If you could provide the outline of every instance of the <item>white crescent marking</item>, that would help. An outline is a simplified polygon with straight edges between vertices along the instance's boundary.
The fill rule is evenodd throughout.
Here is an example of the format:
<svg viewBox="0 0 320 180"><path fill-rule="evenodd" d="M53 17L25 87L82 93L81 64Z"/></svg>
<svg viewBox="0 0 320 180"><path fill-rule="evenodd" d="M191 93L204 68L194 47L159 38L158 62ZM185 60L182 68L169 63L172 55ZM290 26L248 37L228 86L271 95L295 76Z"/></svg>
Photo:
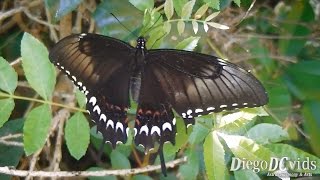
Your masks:
<svg viewBox="0 0 320 180"><path fill-rule="evenodd" d="M166 129L170 129L168 130L172 131L172 127L170 123L167 122L162 125L162 130L165 131Z"/></svg>
<svg viewBox="0 0 320 180"><path fill-rule="evenodd" d="M121 122L117 122L116 125L116 131L120 128L121 131L124 132L123 128L123 124Z"/></svg>
<svg viewBox="0 0 320 180"><path fill-rule="evenodd" d="M160 137L160 128L156 126L153 126L151 130L151 136L155 131Z"/></svg>
<svg viewBox="0 0 320 180"><path fill-rule="evenodd" d="M89 101L90 104L91 102L94 107L97 101L97 99L93 96L92 96Z"/></svg>
<svg viewBox="0 0 320 180"><path fill-rule="evenodd" d="M109 124L112 128L113 130L114 128L114 123L110 118L107 122L106 128L108 128Z"/></svg>
<svg viewBox="0 0 320 180"><path fill-rule="evenodd" d="M148 136L149 130L147 126L148 125L145 125L141 127L139 134L142 134L140 133L145 132L146 134L146 136Z"/></svg>
<svg viewBox="0 0 320 180"><path fill-rule="evenodd" d="M93 111L93 112L96 111L97 111L98 114L102 113L101 112L101 110L99 106L98 105L94 106Z"/></svg>
<svg viewBox="0 0 320 180"><path fill-rule="evenodd" d="M106 122L106 118L105 114L101 114L100 119L100 120L104 120L102 121Z"/></svg>

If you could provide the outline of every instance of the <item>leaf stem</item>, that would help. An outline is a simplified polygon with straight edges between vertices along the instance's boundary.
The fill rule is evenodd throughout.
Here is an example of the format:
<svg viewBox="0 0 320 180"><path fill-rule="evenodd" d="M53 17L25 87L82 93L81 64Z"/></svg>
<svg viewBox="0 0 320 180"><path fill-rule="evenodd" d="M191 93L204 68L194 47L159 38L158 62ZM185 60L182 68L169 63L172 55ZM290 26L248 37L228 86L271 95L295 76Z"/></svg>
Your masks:
<svg viewBox="0 0 320 180"><path fill-rule="evenodd" d="M86 110L82 109L83 108L72 107L58 103L51 102L38 99L26 97L19 96L13 95L8 94L0 92L0 97L4 97L16 99L29 101L42 103L44 104L48 104L54 106L56 106L69 109L71 110L83 112L87 113Z"/></svg>

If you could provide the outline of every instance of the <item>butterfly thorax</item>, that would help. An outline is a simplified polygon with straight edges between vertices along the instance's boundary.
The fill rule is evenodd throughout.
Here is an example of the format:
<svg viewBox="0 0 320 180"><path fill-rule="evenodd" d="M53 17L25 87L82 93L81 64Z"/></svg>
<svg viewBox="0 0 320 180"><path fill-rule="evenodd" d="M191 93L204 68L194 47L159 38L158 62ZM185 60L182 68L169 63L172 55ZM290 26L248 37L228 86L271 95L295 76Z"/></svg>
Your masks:
<svg viewBox="0 0 320 180"><path fill-rule="evenodd" d="M139 37L137 40L137 44L136 49L134 60L135 62L132 68L132 74L130 80L130 88L131 96L134 101L138 102L140 89L141 87L141 73L144 71L145 63L146 42L146 41L143 37Z"/></svg>

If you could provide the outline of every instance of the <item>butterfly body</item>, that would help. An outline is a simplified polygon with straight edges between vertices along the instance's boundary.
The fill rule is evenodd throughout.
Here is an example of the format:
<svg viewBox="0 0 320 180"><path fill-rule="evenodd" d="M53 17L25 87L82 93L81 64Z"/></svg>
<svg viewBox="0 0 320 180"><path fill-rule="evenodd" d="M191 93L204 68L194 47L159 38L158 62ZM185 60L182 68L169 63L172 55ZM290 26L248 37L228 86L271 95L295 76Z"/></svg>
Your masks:
<svg viewBox="0 0 320 180"><path fill-rule="evenodd" d="M134 129L133 127L135 144L144 146L147 151L154 148L155 142L159 142L161 153L163 143L168 142L175 143L176 127L176 120L174 116L174 111L183 118L186 126L194 124L195 117L225 110L230 110L238 108L262 106L268 102L267 94L260 82L250 73L235 65L213 56L187 51L171 49L163 49L147 50L145 38L139 37L137 41L137 46L133 47L122 41L113 38L95 34L80 34L69 36L57 43L50 52L49 59L72 80L75 84L87 97L87 109L93 122L97 123L97 130L102 133L105 142L109 143L114 147L119 143L125 143L129 134L127 111L130 106L130 95L138 104Z"/></svg>

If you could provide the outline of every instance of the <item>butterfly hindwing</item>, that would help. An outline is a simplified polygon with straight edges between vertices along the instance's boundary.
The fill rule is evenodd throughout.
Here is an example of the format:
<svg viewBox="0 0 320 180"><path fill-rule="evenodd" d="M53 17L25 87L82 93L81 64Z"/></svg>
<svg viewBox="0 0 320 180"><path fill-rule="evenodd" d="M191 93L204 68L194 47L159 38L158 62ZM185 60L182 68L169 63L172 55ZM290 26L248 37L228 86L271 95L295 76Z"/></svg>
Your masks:
<svg viewBox="0 0 320 180"><path fill-rule="evenodd" d="M176 125L176 120L173 113L172 108L168 100L164 91L160 86L153 72L153 69L146 66L147 67L144 72L142 77L141 84L142 84L140 92L138 108L137 110L135 124L135 142L138 146L140 144L144 146L147 152L150 149L154 148L154 142L157 142L161 144L168 141L173 144L175 143Z"/></svg>
<svg viewBox="0 0 320 180"><path fill-rule="evenodd" d="M223 110L231 110L236 108L251 107L255 107L263 105L267 103L268 98L265 90L261 84L253 75L237 66L219 59L213 56L206 55L193 52L174 50L150 50L146 58L151 65L158 80L160 85L173 107L177 112L185 121L186 125L194 123L194 117L208 114L214 112L219 112Z"/></svg>
<svg viewBox="0 0 320 180"><path fill-rule="evenodd" d="M106 142L110 142L113 147L119 142L125 143L127 139L127 110L129 107L129 97L130 67L127 65L131 62L132 52L134 55L135 49L120 40L100 35L92 34L78 34L69 36L60 41L54 47L50 52L49 59L74 82L75 85L86 95L87 101L87 109L90 114L90 118L97 124L97 130L102 133L103 137Z"/></svg>

